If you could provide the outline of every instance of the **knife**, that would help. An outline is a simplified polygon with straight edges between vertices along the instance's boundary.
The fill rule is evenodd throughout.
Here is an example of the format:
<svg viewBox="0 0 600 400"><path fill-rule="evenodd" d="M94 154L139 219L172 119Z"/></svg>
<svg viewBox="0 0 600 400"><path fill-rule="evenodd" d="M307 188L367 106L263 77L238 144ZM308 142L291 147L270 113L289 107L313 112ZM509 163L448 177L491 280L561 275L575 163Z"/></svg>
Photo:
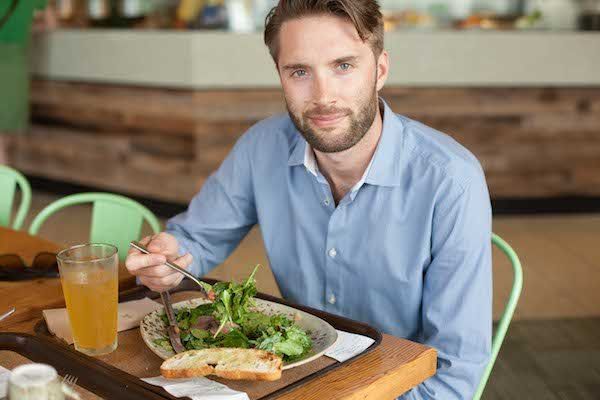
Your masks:
<svg viewBox="0 0 600 400"><path fill-rule="evenodd" d="M170 295L168 291L160 292L161 299L165 308L165 312L167 317L168 323L167 331L168 333L169 339L175 353L180 353L186 351L181 341L180 336L179 329L171 302Z"/></svg>

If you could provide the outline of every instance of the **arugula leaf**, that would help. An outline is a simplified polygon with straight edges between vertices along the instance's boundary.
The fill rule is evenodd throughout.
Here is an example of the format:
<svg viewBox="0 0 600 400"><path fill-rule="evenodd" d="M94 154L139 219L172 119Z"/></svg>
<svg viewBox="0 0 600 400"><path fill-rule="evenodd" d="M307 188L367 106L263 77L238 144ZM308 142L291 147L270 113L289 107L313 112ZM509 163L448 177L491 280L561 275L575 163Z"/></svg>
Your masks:
<svg viewBox="0 0 600 400"><path fill-rule="evenodd" d="M307 350L312 347L312 341L308 334L296 325L294 325L285 330L287 331L285 333L287 339L295 342L302 346L302 348Z"/></svg>
<svg viewBox="0 0 600 400"><path fill-rule="evenodd" d="M233 282L219 282L212 286L212 289L215 294L215 316L220 322L220 326L212 338L216 338L227 322L236 323L240 323L250 306L254 305L252 298L257 292L256 288L255 275L257 270L260 265L256 265L250 276L243 281L241 285Z"/></svg>
<svg viewBox="0 0 600 400"><path fill-rule="evenodd" d="M283 354L289 356L296 356L301 355L304 351L303 346L299 343L290 339L274 344L273 349L276 354Z"/></svg>
<svg viewBox="0 0 600 400"><path fill-rule="evenodd" d="M178 327L182 330L186 330L189 329L190 325L190 319L183 319L177 323Z"/></svg>
<svg viewBox="0 0 600 400"><path fill-rule="evenodd" d="M205 339L210 337L210 332L206 330L193 328L193 329L190 330L191 335L198 339Z"/></svg>
<svg viewBox="0 0 600 400"><path fill-rule="evenodd" d="M173 349L168 338L160 338L153 340L153 343L163 348L164 349L172 351Z"/></svg>
<svg viewBox="0 0 600 400"><path fill-rule="evenodd" d="M270 316L252 310L255 305L254 297L257 293L255 275L259 265L257 265L248 278L239 283L229 282L219 282L211 286L205 283L207 291L212 292L215 296L213 303L202 304L192 309L181 309L176 311L177 322L181 329L181 339L186 349L199 349L213 347L233 347L244 348L253 347L272 352L282 357L285 361L289 361L300 358L312 349L312 342L308 333L295 324L293 320L282 314ZM200 316L213 316L220 324L215 334L211 335L209 331L195 328L190 329L197 321ZM223 334L223 329L229 322L231 331ZM167 339L163 339L162 343L171 346ZM166 321L166 316L162 314L161 318Z"/></svg>
<svg viewBox="0 0 600 400"><path fill-rule="evenodd" d="M283 335L279 332L269 335L263 333L263 337L257 340L258 344L256 347L263 350L274 352L274 346L283 340Z"/></svg>
<svg viewBox="0 0 600 400"><path fill-rule="evenodd" d="M207 304L202 304L190 310L190 320L192 326L197 320L200 316L209 316L213 314L215 308L213 303L205 303Z"/></svg>
<svg viewBox="0 0 600 400"><path fill-rule="evenodd" d="M302 355L309 351L312 346L312 341L305 331L294 325L284 315L278 315L277 318L271 318L271 321L285 322L288 327L279 326L280 330L276 330L272 325L262 332L262 336L256 340L257 348L273 352L274 353L283 356L285 360Z"/></svg>
<svg viewBox="0 0 600 400"><path fill-rule="evenodd" d="M224 347L245 348L249 348L250 344L249 339L238 329L233 329L226 334L222 335L220 340L212 344L216 347Z"/></svg>
<svg viewBox="0 0 600 400"><path fill-rule="evenodd" d="M267 315L257 312L248 312L242 319L239 324L243 331L247 336L255 338L261 334L259 333L270 327L271 322L271 318Z"/></svg>

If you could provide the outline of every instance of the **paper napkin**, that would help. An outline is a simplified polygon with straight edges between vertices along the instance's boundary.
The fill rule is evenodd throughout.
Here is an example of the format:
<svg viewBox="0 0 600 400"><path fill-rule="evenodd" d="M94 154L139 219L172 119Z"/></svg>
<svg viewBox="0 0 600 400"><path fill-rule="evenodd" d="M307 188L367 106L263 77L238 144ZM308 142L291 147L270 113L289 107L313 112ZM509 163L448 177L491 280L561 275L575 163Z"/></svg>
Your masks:
<svg viewBox="0 0 600 400"><path fill-rule="evenodd" d="M118 308L118 332L123 331L137 327L140 323L144 316L153 311L162 308L162 305L148 298L126 302L119 303ZM66 309L51 309L42 311L50 332L64 340L69 344L73 344L73 339Z"/></svg>
<svg viewBox="0 0 600 400"><path fill-rule="evenodd" d="M200 377L179 379L167 379L160 376L151 378L143 378L142 380L150 384L163 387L168 393L176 397L182 397L186 396L194 400L249 400L248 394L242 392L236 391L222 384L204 377Z"/></svg>
<svg viewBox="0 0 600 400"><path fill-rule="evenodd" d="M366 350L374 341L372 338L364 336L343 331L337 330L338 337L334 345L329 350L325 352L325 355L334 359L340 362L346 361L354 356L359 354Z"/></svg>

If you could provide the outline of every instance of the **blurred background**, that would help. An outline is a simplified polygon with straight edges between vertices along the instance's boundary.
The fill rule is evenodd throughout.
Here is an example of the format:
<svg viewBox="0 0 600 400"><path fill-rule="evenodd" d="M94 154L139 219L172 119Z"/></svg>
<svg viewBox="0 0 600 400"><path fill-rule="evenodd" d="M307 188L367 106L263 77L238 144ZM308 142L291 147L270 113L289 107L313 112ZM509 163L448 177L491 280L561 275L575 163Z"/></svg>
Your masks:
<svg viewBox="0 0 600 400"><path fill-rule="evenodd" d="M493 229L515 248L524 266L524 288L514 319L485 393L485 399L600 399L600 134L600 0L387 0L380 2L385 16L385 45L391 56L390 78L381 93L395 112L419 120L452 136L476 155L485 169L494 211ZM253 123L286 110L276 72L262 40L263 21L274 0L60 0L40 1L37 10L21 1L1 0L0 17L14 4L13 15L0 35L0 106L21 118L15 122L0 112L0 139L5 150L2 161L26 174L34 190L33 205L25 227L42 207L67 194L92 190L125 194L143 203L164 220L181 211L241 135ZM237 251L210 275L221 279L240 279L257 263L268 265L258 227L253 229ZM82 206L52 218L40 234L65 246L88 238L90 209ZM501 315L512 281L512 271L506 258L494 250L494 316ZM263 268L258 280L259 290L280 294L269 268Z"/></svg>

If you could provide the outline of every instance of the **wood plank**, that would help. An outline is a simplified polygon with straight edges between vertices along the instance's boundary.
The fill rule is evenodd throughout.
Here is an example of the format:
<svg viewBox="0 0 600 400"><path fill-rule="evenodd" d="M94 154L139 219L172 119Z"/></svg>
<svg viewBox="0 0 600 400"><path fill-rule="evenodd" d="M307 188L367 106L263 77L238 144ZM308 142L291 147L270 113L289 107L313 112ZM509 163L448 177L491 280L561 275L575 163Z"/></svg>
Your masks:
<svg viewBox="0 0 600 400"><path fill-rule="evenodd" d="M204 91L34 80L32 87L32 107L35 124L31 137L24 136L18 139L14 164L27 172L38 172L47 177L171 201L187 203L207 176L218 167L238 138L255 122L286 110L281 89ZM381 92L394 111L418 120L450 135L472 152L480 161L486 174L492 198L510 197L600 196L600 88L412 88L388 87ZM101 160L111 160L110 165L106 163L100 168ZM95 170L102 170L104 175L95 175ZM162 182L150 188L147 183Z"/></svg>
<svg viewBox="0 0 600 400"><path fill-rule="evenodd" d="M450 116L454 115L475 116L487 115L498 116L538 113L560 113L580 111L593 112L600 104L600 93L597 88L512 88L508 87L488 88L420 88L386 87L381 92L395 112L402 114L439 115Z"/></svg>
<svg viewBox="0 0 600 400"><path fill-rule="evenodd" d="M195 160L171 154L152 154L137 146L131 146L130 137L122 134L106 135L93 135L85 132L52 127L34 126L29 134L15 137L11 145L12 164L23 172L69 182L94 186L107 190L119 191L179 202L187 201L197 192L208 173L219 165L215 160L200 168ZM48 140L49 135L53 140Z"/></svg>
<svg viewBox="0 0 600 400"><path fill-rule="evenodd" d="M435 373L436 367L437 354L435 350L430 348L426 350L415 348L410 342L387 335L385 335L379 349L346 366L331 372L318 381L314 381L288 394L285 394L278 399L283 400L301 399L306 400L321 400L326 392L328 399L337 399L352 400L365 399L369 400L392 399L408 390Z"/></svg>

